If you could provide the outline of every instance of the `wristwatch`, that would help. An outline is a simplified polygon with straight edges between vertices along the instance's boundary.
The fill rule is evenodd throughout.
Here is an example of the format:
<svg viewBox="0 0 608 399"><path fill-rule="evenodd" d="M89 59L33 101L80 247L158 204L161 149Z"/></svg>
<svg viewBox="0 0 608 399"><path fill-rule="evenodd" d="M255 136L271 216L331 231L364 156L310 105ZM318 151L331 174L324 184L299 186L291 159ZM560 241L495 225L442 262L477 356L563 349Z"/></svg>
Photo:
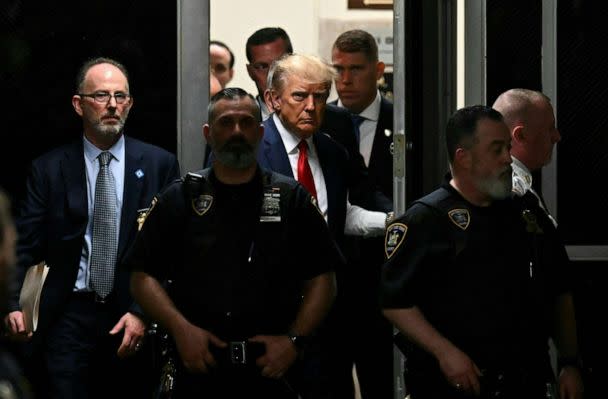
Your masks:
<svg viewBox="0 0 608 399"><path fill-rule="evenodd" d="M296 334L292 332L288 332L286 335L290 340L298 352L299 352L305 347L307 339L307 337L299 335L296 335Z"/></svg>

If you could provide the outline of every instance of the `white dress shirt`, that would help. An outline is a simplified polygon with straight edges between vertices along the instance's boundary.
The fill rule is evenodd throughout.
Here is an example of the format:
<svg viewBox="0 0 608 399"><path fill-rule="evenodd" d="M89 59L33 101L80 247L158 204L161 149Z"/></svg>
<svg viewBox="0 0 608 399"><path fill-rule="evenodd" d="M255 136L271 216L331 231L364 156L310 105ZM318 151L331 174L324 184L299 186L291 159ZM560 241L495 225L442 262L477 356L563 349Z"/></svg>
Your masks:
<svg viewBox="0 0 608 399"><path fill-rule="evenodd" d="M345 230L345 234L361 236L366 237L384 235L387 214L383 212L379 212L369 211L358 206L351 205L348 201ZM359 144L359 150L364 160L366 166L369 166L370 159L381 106L381 98L379 90L375 99L367 108L362 111L359 115L365 118L359 128L360 133ZM338 100L338 107L345 108L341 101L342 100Z"/></svg>
<svg viewBox="0 0 608 399"><path fill-rule="evenodd" d="M327 223L327 211L328 207L327 196L327 191L324 177L316 149L311 136L306 141L308 145L308 160L311 170L317 194L317 201L318 205ZM276 114L273 114L273 120L278 130L287 153L294 178L297 180L298 176L297 165L298 165L299 151L298 146L301 139L286 129Z"/></svg>
<svg viewBox="0 0 608 399"><path fill-rule="evenodd" d="M528 190L537 198L538 204L540 207L547 215L554 225L557 227L557 222L550 213L543 203L539 196L532 187L532 175L528 168L520 161L516 158L512 156L512 166L513 170L512 175L513 191L519 196L523 196Z"/></svg>
<svg viewBox="0 0 608 399"><path fill-rule="evenodd" d="M370 159L376 130L379 118L381 103L381 96L378 90L376 97L370 105L359 114L366 119L361 124L359 128L360 133L359 146L359 150L365 162L365 166L369 166ZM337 106L345 108L340 99Z"/></svg>

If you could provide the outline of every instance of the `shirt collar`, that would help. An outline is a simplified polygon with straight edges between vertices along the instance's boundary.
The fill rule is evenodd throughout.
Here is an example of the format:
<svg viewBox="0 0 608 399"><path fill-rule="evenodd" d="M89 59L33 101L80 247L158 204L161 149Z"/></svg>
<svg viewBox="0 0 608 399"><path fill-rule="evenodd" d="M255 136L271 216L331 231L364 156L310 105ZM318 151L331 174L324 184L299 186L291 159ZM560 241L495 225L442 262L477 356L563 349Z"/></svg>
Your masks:
<svg viewBox="0 0 608 399"><path fill-rule="evenodd" d="M368 120L374 121L378 121L379 117L380 110L381 104L381 96L379 91L377 91L376 97L368 107L358 114ZM339 107L346 108L343 104L339 98L337 104Z"/></svg>
<svg viewBox="0 0 608 399"><path fill-rule="evenodd" d="M279 118L275 112L272 117L278 130L286 150L288 154L293 154L298 151L297 147L302 139L297 136L286 129ZM305 139L308 145L308 149L312 149L312 136L306 139Z"/></svg>
<svg viewBox="0 0 608 399"><path fill-rule="evenodd" d="M102 151L102 150L97 147L93 144L83 135L84 152L85 156L89 162L94 162ZM121 135L118 141L111 147L107 150L111 153L114 159L120 162L123 154L124 154L124 141L125 143L124 135Z"/></svg>
<svg viewBox="0 0 608 399"><path fill-rule="evenodd" d="M516 158L512 156L512 167L513 171L512 176L512 188L514 192L521 196L523 196L526 192L532 188L532 175L528 168L520 161Z"/></svg>

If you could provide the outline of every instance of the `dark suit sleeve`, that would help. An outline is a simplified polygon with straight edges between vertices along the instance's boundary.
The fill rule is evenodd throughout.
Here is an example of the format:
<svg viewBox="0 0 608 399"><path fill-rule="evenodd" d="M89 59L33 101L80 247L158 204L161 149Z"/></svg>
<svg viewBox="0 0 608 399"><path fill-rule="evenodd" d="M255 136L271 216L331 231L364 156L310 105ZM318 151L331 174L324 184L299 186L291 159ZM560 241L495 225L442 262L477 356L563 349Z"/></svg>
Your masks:
<svg viewBox="0 0 608 399"><path fill-rule="evenodd" d="M327 134L344 147L348 154L347 169L347 183L349 190L349 199L350 203L371 210L387 212L392 210L392 201L385 196L371 179L355 138L354 127L353 123L347 111L331 104L327 104L322 125L320 130Z"/></svg>
<svg viewBox="0 0 608 399"><path fill-rule="evenodd" d="M17 249L18 261L15 276L11 283L11 294L9 306L11 311L19 310L19 293L28 267L43 260L43 249L46 245L47 239L46 233L47 229L47 204L49 203L48 192L48 180L41 165L34 163L31 168L27 183L26 197L21 206L20 215L17 219L18 238Z"/></svg>

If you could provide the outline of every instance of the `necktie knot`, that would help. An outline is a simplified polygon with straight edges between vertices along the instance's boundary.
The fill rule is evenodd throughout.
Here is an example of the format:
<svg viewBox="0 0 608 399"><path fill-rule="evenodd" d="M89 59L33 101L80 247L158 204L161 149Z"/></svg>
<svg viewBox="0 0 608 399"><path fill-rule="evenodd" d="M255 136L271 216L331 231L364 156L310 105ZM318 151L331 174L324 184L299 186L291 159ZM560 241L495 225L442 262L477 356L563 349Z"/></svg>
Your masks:
<svg viewBox="0 0 608 399"><path fill-rule="evenodd" d="M100 164L100 166L107 166L111 160L112 159L112 155L110 152L106 151L102 152L101 152L98 157Z"/></svg>
<svg viewBox="0 0 608 399"><path fill-rule="evenodd" d="M307 143L305 140L301 140L298 145L298 149L301 154L306 155L307 155L308 147Z"/></svg>
<svg viewBox="0 0 608 399"><path fill-rule="evenodd" d="M351 118L356 128L359 128L363 122L366 118L358 114L351 114Z"/></svg>

